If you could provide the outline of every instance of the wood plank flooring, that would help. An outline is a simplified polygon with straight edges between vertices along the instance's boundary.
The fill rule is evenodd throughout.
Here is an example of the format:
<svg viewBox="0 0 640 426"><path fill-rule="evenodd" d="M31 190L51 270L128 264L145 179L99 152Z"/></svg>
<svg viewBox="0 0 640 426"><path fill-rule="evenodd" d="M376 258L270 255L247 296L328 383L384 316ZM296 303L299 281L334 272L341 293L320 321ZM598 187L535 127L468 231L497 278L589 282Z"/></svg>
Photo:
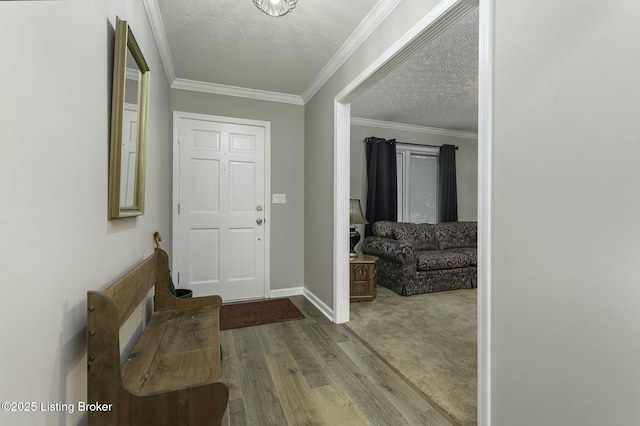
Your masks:
<svg viewBox="0 0 640 426"><path fill-rule="evenodd" d="M229 426L280 425L379 425L384 426L407 425L455 426L454 421L436 407L430 405L422 393L409 384L379 357L373 353L347 328L332 323L302 296L290 298L304 314L306 319L231 330L221 331L223 378L230 387L230 401L222 423Z"/></svg>

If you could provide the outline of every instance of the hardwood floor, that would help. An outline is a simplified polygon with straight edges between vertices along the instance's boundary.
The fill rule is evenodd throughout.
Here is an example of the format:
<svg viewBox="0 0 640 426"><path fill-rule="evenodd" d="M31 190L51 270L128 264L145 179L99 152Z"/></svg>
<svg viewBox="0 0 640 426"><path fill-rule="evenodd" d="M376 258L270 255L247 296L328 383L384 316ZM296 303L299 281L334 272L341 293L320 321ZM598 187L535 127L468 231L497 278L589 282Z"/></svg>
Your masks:
<svg viewBox="0 0 640 426"><path fill-rule="evenodd" d="M333 324L302 296L290 298L305 315L306 319L224 331L221 332L223 378L230 386L229 405L222 425L382 425L418 425L451 426L455 424L448 416L429 404L422 394L391 369L384 361L362 344L354 334L342 325Z"/></svg>

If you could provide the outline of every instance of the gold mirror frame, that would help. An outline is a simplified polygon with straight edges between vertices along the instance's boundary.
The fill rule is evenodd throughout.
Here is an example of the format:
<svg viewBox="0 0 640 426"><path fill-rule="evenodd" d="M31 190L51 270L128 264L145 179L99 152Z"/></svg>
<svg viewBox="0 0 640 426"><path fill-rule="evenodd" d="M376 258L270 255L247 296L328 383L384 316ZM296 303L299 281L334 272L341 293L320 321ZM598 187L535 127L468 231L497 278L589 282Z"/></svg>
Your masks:
<svg viewBox="0 0 640 426"><path fill-rule="evenodd" d="M115 34L111 129L109 172L108 214L109 219L138 216L144 214L145 188L146 146L146 131L148 103L149 77L149 68L131 30L126 22L117 17ZM131 183L132 202L124 205L121 199L123 144L123 139L126 94L125 89L127 78L127 56L135 61L135 66L138 70L137 107L137 116L135 136L135 161L134 178ZM137 72L129 66L129 74Z"/></svg>

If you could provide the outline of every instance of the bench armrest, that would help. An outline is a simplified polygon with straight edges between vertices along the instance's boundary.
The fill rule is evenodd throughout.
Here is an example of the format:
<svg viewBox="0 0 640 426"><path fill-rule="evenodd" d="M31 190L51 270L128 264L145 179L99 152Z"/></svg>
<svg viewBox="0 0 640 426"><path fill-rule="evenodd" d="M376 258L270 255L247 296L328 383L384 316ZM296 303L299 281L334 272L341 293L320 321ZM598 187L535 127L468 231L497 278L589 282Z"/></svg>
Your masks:
<svg viewBox="0 0 640 426"><path fill-rule="evenodd" d="M408 243L386 238L371 236L365 238L362 245L362 249L364 253L373 255L401 263L403 265L415 263L415 251L413 245Z"/></svg>
<svg viewBox="0 0 640 426"><path fill-rule="evenodd" d="M213 382L161 392L143 395L124 389L121 390L120 398L112 401L96 401L105 410L89 411L88 416L88 424L100 426L115 426L124 424L141 425L163 425L168 424L198 426L220 425L228 403L229 391L227 385L221 382ZM136 407L131 412L124 407Z"/></svg>
<svg viewBox="0 0 640 426"><path fill-rule="evenodd" d="M228 386L222 381L191 386L187 388L177 389L167 392L142 396L130 394L132 398L140 400L137 405L142 408L137 413L136 424L142 425L179 424L202 426L211 425L221 425L221 421L227 407L229 396ZM172 418L178 421L166 423L168 419Z"/></svg>

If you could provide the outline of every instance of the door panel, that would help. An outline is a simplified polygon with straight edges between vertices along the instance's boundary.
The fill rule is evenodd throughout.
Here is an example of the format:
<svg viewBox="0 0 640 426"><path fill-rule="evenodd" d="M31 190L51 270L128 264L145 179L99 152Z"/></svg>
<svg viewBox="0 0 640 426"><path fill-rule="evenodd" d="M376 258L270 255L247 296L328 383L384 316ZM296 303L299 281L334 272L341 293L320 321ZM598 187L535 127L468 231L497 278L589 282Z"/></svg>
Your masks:
<svg viewBox="0 0 640 426"><path fill-rule="evenodd" d="M179 217L179 257L180 287L190 288L196 296L219 294L226 301L259 298L265 297L265 209L265 127L183 118L179 120L180 158L179 198L181 207Z"/></svg>
<svg viewBox="0 0 640 426"><path fill-rule="evenodd" d="M256 139L250 135L234 134L230 134L230 141L231 139L230 148L230 152L247 153L256 153Z"/></svg>
<svg viewBox="0 0 640 426"><path fill-rule="evenodd" d="M219 244L219 229L193 229L191 232L191 246L192 260L191 264L192 272L192 283L196 283L219 282L218 274L219 268L218 262L220 249Z"/></svg>
<svg viewBox="0 0 640 426"><path fill-rule="evenodd" d="M133 207L135 199L135 186L136 178L135 173L136 169L137 134L137 106L126 103L123 113L123 136L121 154L121 172L120 195L120 206Z"/></svg>
<svg viewBox="0 0 640 426"><path fill-rule="evenodd" d="M250 250L253 246L253 242L256 238L254 229L250 228L244 229L230 229L229 234L229 281L255 278L256 269L255 260L255 250Z"/></svg>
<svg viewBox="0 0 640 426"><path fill-rule="evenodd" d="M192 172L192 180L191 185L193 189L191 200L192 200L192 206L190 211L193 213L219 213L220 203L220 199L219 186L212 183L220 181L220 163L216 160L206 160L198 159L191 162Z"/></svg>
<svg viewBox="0 0 640 426"><path fill-rule="evenodd" d="M240 213L253 213L257 204L255 198L256 190L255 185L256 181L255 172L255 163L229 162L229 212Z"/></svg>

